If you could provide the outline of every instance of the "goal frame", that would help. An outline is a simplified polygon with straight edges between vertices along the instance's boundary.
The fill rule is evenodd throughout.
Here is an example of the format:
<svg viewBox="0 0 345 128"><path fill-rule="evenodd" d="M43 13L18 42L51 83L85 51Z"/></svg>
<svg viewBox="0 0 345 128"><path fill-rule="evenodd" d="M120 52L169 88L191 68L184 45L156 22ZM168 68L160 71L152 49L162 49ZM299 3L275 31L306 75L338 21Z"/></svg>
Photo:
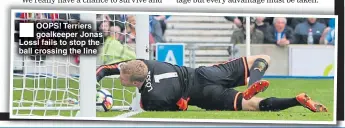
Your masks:
<svg viewBox="0 0 345 128"><path fill-rule="evenodd" d="M12 103L10 103L10 112L11 117L17 115L13 115L13 110L75 110L80 110L76 113L76 117L96 117L96 93L96 89L93 88L97 83L95 75L96 74L97 56L82 55L80 56L79 73L79 87L80 91L79 96L80 96L79 100L80 104L79 106L71 107L14 107ZM149 59L149 24L149 16L147 15L141 14L136 16L136 20L142 22L137 22L135 26L137 32L136 39L136 55L138 59ZM14 27L15 13L20 13L12 10L11 31L11 46L12 50L11 61L11 94L10 92L11 102L13 101L13 92L14 84L13 86L14 74L13 63L15 62L14 55L16 52L14 51L16 47L13 34L15 33ZM135 96L130 106L113 106L111 110L120 110L141 111L140 104L140 94L138 88L135 91ZM97 28L96 24L97 22L96 17L97 13L93 12L86 13L80 13L80 21L92 21L94 24L93 28ZM117 78L120 76L117 75L113 76L108 76L104 78ZM25 11L25 13L44 13L42 12L33 12ZM22 75L26 75L24 71ZM23 67L25 71L25 64ZM66 76L69 77L75 77L73 76ZM59 14L59 11L55 12ZM93 93L94 95L88 95ZM26 57L25 55L21 57Z"/></svg>

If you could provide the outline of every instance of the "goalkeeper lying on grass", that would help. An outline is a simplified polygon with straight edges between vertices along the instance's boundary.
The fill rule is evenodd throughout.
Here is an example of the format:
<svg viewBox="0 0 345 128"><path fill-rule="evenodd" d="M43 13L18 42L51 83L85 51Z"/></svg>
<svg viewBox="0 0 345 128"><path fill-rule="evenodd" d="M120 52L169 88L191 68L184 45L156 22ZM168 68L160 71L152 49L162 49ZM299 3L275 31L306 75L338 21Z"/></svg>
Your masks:
<svg viewBox="0 0 345 128"><path fill-rule="evenodd" d="M265 80L261 80L269 65L270 57L265 55L257 55L253 56L243 57L224 63L212 66L205 67L203 66L195 69L187 67L174 65L167 63L150 60L133 60L100 66L97 70L97 81L99 82L103 77L111 75L120 75L120 80L123 86L138 87L141 94L141 107L147 111L166 111L187 110L189 104L208 110L255 111L278 111L297 106L302 106L314 112L327 112L326 106L314 101L303 92L295 97L287 98L277 98L273 97L267 98L263 98L253 97L258 93L263 91L269 86L269 82ZM236 91L234 88L243 85L248 85L248 88L243 92ZM250 75L249 83L247 83L247 79Z"/></svg>

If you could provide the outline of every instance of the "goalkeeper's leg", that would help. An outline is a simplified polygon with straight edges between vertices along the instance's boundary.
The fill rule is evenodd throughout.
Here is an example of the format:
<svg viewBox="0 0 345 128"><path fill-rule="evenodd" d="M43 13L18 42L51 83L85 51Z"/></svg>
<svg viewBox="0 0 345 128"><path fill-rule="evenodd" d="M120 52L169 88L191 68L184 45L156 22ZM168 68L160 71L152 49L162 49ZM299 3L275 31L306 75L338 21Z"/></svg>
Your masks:
<svg viewBox="0 0 345 128"><path fill-rule="evenodd" d="M266 98L262 98L254 97L250 100L242 100L242 110L247 111L279 111L287 109L293 107L298 106L302 106L308 109L313 112L327 112L327 108L323 105L319 103L314 101L308 96L304 93L301 93L295 97L287 98L278 98L274 97Z"/></svg>
<svg viewBox="0 0 345 128"><path fill-rule="evenodd" d="M269 65L271 60L270 57L271 56L265 55L253 55L255 56L251 56L245 57L246 61L248 65L249 71L250 72L249 75L250 78L248 83L248 87L249 87L262 78L268 68Z"/></svg>
<svg viewBox="0 0 345 128"><path fill-rule="evenodd" d="M245 57L245 59L248 65L249 71L249 77L248 88L244 93L244 99L249 100L259 92L264 91L266 87L267 88L269 84L268 81L261 80L265 73L268 68L270 61L270 57L266 55L254 55L256 56L251 56ZM255 86L263 87L265 88L252 87ZM261 85L258 84L263 84ZM260 90L257 90L258 89Z"/></svg>
<svg viewBox="0 0 345 128"><path fill-rule="evenodd" d="M253 97L249 100L245 100L243 97L243 93L233 89L224 87L219 85L210 85L203 88L203 101L196 105L199 107L210 110L219 110L242 111L279 111L287 109L293 107L298 106L302 106L314 112L326 112L327 108L323 105L319 103L314 101L308 96L304 93L299 94L295 97L287 98L275 98L277 97L263 98Z"/></svg>
<svg viewBox="0 0 345 128"><path fill-rule="evenodd" d="M261 80L265 73L268 68L270 61L270 57L266 55L253 55L255 56L251 56L243 57L210 67L199 69L204 71L200 72L203 73L202 76L208 76L205 78L211 78L213 79L209 79L215 84L220 84L224 85L228 88L232 88L237 87L243 85L248 85L248 89L243 93L243 98L247 100L249 100L254 96L260 92L263 92L269 86L269 82L265 80ZM247 80L249 76L249 83ZM226 84L224 83L229 82Z"/></svg>

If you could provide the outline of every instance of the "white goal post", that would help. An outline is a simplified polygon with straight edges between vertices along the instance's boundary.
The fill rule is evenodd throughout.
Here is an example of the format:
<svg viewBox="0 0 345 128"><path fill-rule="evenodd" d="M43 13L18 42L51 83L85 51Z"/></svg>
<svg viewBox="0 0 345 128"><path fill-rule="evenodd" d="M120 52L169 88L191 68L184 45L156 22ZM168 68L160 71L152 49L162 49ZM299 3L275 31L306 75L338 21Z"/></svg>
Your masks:
<svg viewBox="0 0 345 128"><path fill-rule="evenodd" d="M97 83L96 78L96 68L101 65L97 57L95 56L80 56L80 65L73 63L74 59L73 56L56 56L48 55L44 60L39 56L21 56L15 55L13 64L15 69L13 70L22 70L22 73L14 73L13 81L12 116L67 116L90 117L96 117L96 87ZM107 89L113 94L114 102L112 110L117 111L129 110L134 111L140 110L140 95L138 89L131 89L120 86L117 80L119 76L107 76L105 81L101 81L98 84ZM149 15L135 15L136 21L135 30L136 28L136 49L135 47L136 58L145 59L149 59ZM96 25L98 21L96 13L80 13L80 21L92 21L94 24L94 28L100 27ZM36 20L34 15L31 17L26 17L26 19ZM71 14L66 14L66 20L72 17ZM44 12L37 12L32 14L42 13L42 17ZM54 18L61 20L59 16ZM73 104L69 103L74 100ZM19 18L16 20L23 20Z"/></svg>

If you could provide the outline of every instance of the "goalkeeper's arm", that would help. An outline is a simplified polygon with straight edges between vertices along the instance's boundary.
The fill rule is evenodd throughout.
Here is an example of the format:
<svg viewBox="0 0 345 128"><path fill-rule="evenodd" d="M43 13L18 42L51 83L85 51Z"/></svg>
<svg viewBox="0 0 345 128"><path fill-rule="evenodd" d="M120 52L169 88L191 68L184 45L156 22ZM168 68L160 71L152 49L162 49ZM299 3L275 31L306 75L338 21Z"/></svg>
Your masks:
<svg viewBox="0 0 345 128"><path fill-rule="evenodd" d="M104 78L104 77L114 75L119 75L120 73L120 67L121 63L129 61L127 60L128 61L123 61L110 64L104 65L101 66L97 68L96 74L97 82L98 82Z"/></svg>

